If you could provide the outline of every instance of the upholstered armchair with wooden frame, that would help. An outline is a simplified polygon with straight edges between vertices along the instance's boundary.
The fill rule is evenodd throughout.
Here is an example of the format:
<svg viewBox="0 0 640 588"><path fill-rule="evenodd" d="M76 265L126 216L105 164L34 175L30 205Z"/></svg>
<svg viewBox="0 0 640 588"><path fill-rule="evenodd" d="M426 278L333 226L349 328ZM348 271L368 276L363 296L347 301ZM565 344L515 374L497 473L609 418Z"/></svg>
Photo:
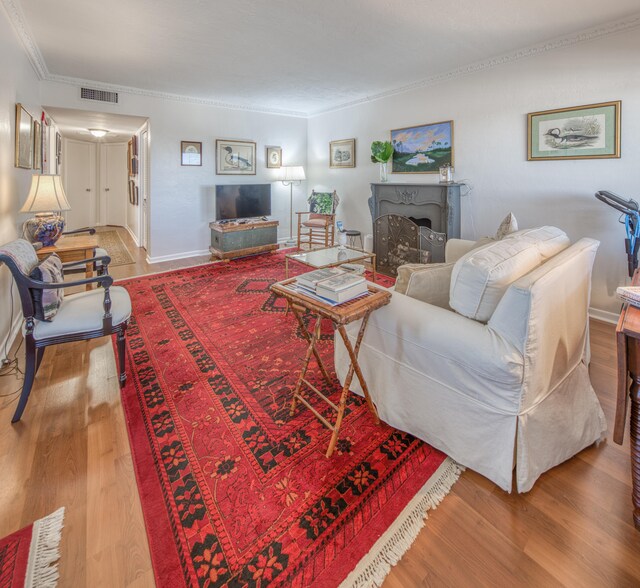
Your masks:
<svg viewBox="0 0 640 588"><path fill-rule="evenodd" d="M121 388L126 381L125 350L125 337L131 310L131 301L126 289L113 285L113 279L108 273L109 257L94 258L63 264L63 268L98 260L103 264L105 273L99 276L70 282L46 282L33 279L30 275L39 262L32 244L23 239L18 239L0 247L0 261L10 269L18 289L24 318L23 332L26 352L25 375L21 394L12 422L19 421L28 400L36 374L41 364L46 347L57 344L91 339L116 334L119 363L119 380ZM103 287L65 296L52 320L37 320L34 292L83 285L97 283Z"/></svg>
<svg viewBox="0 0 640 588"><path fill-rule="evenodd" d="M312 192L308 199L309 207L309 211L301 212L297 212L298 218L298 235L297 246L300 250L301 244L308 244L310 248L314 248L314 245L325 247L330 247L334 245L335 237L335 213L339 202L339 198L336 191L331 192Z"/></svg>

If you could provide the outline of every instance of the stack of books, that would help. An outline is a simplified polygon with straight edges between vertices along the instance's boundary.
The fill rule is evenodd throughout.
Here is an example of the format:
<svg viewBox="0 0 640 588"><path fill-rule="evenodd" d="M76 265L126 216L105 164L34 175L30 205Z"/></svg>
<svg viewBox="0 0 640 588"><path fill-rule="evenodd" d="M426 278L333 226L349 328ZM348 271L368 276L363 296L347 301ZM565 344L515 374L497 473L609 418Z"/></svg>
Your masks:
<svg viewBox="0 0 640 588"><path fill-rule="evenodd" d="M629 286L627 287L618 287L616 291L617 296L625 302L637 307L640 307L640 287L634 286Z"/></svg>
<svg viewBox="0 0 640 588"><path fill-rule="evenodd" d="M368 293L367 283L364 277L338 268L325 268L306 273L297 277L296 282L297 291L333 305L342 303Z"/></svg>

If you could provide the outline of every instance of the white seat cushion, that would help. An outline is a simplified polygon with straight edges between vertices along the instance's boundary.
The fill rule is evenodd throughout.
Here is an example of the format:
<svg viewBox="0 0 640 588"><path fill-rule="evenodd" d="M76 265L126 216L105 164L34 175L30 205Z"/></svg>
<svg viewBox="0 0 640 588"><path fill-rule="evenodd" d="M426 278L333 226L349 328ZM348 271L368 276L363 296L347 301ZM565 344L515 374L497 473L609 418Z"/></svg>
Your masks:
<svg viewBox="0 0 640 588"><path fill-rule="evenodd" d="M538 266L546 260L569 246L569 239L563 231L554 227L542 227L533 229L527 229L510 234L505 238L471 251L458 260L453 269L450 288L450 306L459 313L469 318L483 322L488 321L510 284Z"/></svg>
<svg viewBox="0 0 640 588"><path fill-rule="evenodd" d="M37 340L102 329L104 311L103 307L104 289L99 288L94 290L66 296L63 301L54 320L49 322L35 320L34 337ZM129 295L125 288L117 286L111 286L110 291L112 303L111 309L112 317L112 322L114 326L127 320L131 313L131 303Z"/></svg>

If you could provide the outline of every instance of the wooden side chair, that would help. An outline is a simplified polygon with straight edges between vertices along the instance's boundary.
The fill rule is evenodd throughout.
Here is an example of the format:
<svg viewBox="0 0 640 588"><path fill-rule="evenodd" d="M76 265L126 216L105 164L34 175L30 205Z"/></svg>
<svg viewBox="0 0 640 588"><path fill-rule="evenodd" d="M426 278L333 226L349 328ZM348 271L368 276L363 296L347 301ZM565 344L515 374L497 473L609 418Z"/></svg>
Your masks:
<svg viewBox="0 0 640 588"><path fill-rule="evenodd" d="M120 386L124 385L126 379L125 352L125 337L131 310L131 301L126 289L113 285L113 279L108 273L109 257L95 258L62 264L57 256L53 255L40 262L31 243L23 239L18 239L0 247L0 263L6 264L12 274L18 288L24 319L23 333L25 342L26 364L22 390L12 423L19 421L26 405L37 372L47 346L75 341L85 340L116 334L119 363L119 376ZM69 282L62 281L63 268L99 260L103 264L105 273L95 277ZM85 284L98 283L100 288L64 296L63 288ZM39 275L41 279L33 278L34 274Z"/></svg>
<svg viewBox="0 0 640 588"><path fill-rule="evenodd" d="M308 244L311 249L315 246L325 247L333 247L335 240L335 215L337 207L339 203L339 197L334 189L333 193L329 192L312 192L308 199L309 207L309 211L301 212L297 212L298 218L298 233L297 246L299 250L302 244Z"/></svg>
<svg viewBox="0 0 640 588"><path fill-rule="evenodd" d="M101 259L108 256L108 252L104 248L96 247L94 254L96 260L93 265L93 268L97 275L103 275L106 269L103 265ZM84 228L63 232L62 235L65 236L86 233L90 235L95 235L96 229L92 227L86 227ZM84 270L83 266L79 265L77 270Z"/></svg>

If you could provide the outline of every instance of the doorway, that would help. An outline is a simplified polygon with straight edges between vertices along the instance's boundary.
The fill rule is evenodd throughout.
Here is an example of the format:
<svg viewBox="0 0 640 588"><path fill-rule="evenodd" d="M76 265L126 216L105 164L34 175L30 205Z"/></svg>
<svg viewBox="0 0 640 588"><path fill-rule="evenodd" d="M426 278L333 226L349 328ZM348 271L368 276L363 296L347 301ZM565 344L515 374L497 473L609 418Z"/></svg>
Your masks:
<svg viewBox="0 0 640 588"><path fill-rule="evenodd" d="M62 156L59 170L71 209L65 213L68 230L104 225L121 226L129 233L135 246L148 246L148 212L149 198L148 118L142 117L44 106L44 108L55 124L62 137ZM143 141L141 135L144 129L146 133L143 150L138 148Z"/></svg>

